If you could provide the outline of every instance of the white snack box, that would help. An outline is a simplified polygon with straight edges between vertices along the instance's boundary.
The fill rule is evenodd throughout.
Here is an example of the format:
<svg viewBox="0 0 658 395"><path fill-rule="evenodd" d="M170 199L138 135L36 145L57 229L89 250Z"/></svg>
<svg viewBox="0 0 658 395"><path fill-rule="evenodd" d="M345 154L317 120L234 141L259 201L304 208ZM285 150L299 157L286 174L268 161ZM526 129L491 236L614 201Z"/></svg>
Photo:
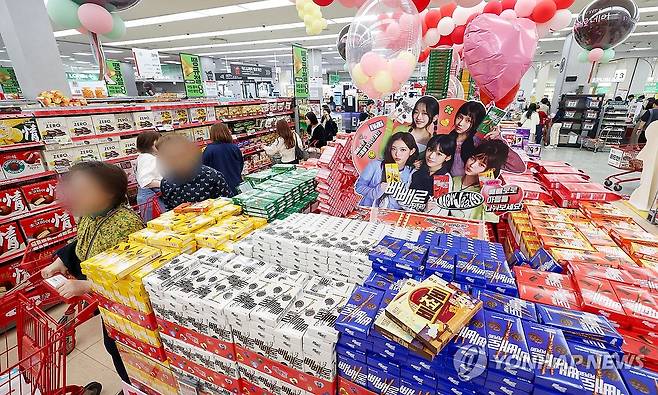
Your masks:
<svg viewBox="0 0 658 395"><path fill-rule="evenodd" d="M69 144L72 142L70 134L68 133L69 129L66 117L37 117L36 120L38 129L42 139L47 144Z"/></svg>
<svg viewBox="0 0 658 395"><path fill-rule="evenodd" d="M120 147L120 148L122 156L126 156L137 155L138 153L137 149L136 144L137 137L133 137L129 138L119 139Z"/></svg>
<svg viewBox="0 0 658 395"><path fill-rule="evenodd" d="M116 113L115 116L118 132L127 132L135 130L135 121L132 113Z"/></svg>
<svg viewBox="0 0 658 395"><path fill-rule="evenodd" d="M133 113L133 117L135 124L135 129L147 129L155 127L155 122L153 112L149 111L143 111L141 112L137 112Z"/></svg>
<svg viewBox="0 0 658 395"><path fill-rule="evenodd" d="M100 153L100 157L102 161L114 160L123 156L120 142L109 142L105 143L98 144L98 152Z"/></svg>
<svg viewBox="0 0 658 395"><path fill-rule="evenodd" d="M88 145L86 146L81 146L70 148L74 164L75 163L87 161L98 161L102 160L101 156L98 149L98 145Z"/></svg>
<svg viewBox="0 0 658 395"><path fill-rule="evenodd" d="M116 133L118 132L118 128L116 120L114 114L96 114L91 116L95 131L97 135Z"/></svg>
<svg viewBox="0 0 658 395"><path fill-rule="evenodd" d="M69 135L72 137L87 137L95 135L95 131L91 116L88 115L84 116L71 116L67 118L67 123Z"/></svg>
<svg viewBox="0 0 658 395"><path fill-rule="evenodd" d="M63 173L68 171L70 167L74 164L74 150L71 148L63 148L65 149L51 150L47 150L43 152L46 165L48 170L55 171L59 173Z"/></svg>

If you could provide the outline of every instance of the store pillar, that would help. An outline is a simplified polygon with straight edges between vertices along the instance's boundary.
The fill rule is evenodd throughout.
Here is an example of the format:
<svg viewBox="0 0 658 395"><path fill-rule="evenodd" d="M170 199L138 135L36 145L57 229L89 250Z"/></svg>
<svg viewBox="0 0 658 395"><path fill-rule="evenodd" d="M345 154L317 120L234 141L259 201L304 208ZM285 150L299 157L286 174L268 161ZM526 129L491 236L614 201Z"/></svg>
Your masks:
<svg viewBox="0 0 658 395"><path fill-rule="evenodd" d="M0 33L25 98L35 99L41 91L55 89L59 90L65 95L70 96L70 90L48 15L43 0L0 0Z"/></svg>
<svg viewBox="0 0 658 395"><path fill-rule="evenodd" d="M580 63L578 60L578 54L583 50L576 42L571 33L565 40L559 65L559 72L556 79L554 94L551 103L551 108L558 108L561 95L569 93L589 93L589 83L588 81L591 69L591 63Z"/></svg>

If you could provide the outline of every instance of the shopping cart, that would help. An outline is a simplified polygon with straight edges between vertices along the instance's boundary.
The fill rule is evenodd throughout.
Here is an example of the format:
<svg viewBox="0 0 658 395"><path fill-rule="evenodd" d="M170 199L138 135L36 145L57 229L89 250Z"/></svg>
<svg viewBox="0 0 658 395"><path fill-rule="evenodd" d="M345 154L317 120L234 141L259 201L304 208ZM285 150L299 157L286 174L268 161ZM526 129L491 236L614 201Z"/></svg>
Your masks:
<svg viewBox="0 0 658 395"><path fill-rule="evenodd" d="M624 178L624 176L642 172L643 164L641 160L636 159L638 154L645 145L633 144L623 145L611 146L608 160L608 164L611 166L625 171L613 174L605 178L604 183L605 187L611 188L615 191L621 191L623 182L624 183L639 181L641 177Z"/></svg>
<svg viewBox="0 0 658 395"><path fill-rule="evenodd" d="M160 193L157 193L147 201L143 203L132 206L133 210L141 217L144 222L147 222L160 216L164 210L164 208L161 204L160 200Z"/></svg>
<svg viewBox="0 0 658 395"><path fill-rule="evenodd" d="M43 279L39 270L0 298L0 304L11 304L15 313L9 318L5 316L0 317L0 328L7 328L15 319L16 327L16 342L11 341L13 332L5 332L4 341L0 341L0 394L33 395L49 395L82 394L85 388L78 386L67 386L66 378L67 337L72 336L76 327L93 316L97 306L91 295L69 300L62 299L48 282ZM77 314L62 325L45 311L44 306L65 302L78 307ZM43 295L39 299L29 295Z"/></svg>

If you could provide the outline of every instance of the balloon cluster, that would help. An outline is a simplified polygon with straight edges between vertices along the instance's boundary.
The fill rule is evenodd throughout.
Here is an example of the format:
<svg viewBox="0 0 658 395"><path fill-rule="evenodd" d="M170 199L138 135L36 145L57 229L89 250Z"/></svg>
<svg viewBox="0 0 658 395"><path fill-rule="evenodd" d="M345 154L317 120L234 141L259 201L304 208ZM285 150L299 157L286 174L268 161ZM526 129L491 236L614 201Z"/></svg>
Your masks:
<svg viewBox="0 0 658 395"><path fill-rule="evenodd" d="M424 49L420 54L419 61L424 62L429 55L430 48L435 48L441 46L452 46L460 50L464 40L464 33L468 25L478 14L495 14L507 19L527 18L535 23L539 37L544 37L551 32L567 28L572 20L571 13L568 9L575 0L492 0L485 2L471 0L467 2L462 0L458 2L453 1L436 8L427 10L421 14L422 18L422 30Z"/></svg>
<svg viewBox="0 0 658 395"><path fill-rule="evenodd" d="M597 63L595 62L604 63L608 63L614 58L615 54L614 49L610 48L606 49L598 48L594 48L588 51L586 50L578 54L578 60L582 63Z"/></svg>
<svg viewBox="0 0 658 395"><path fill-rule="evenodd" d="M415 68L420 49L421 25L416 6L409 0L368 0L359 10L349 28L346 41L346 52L348 68L354 84L371 98L379 98L400 89L401 85L408 80Z"/></svg>
<svg viewBox="0 0 658 395"><path fill-rule="evenodd" d="M50 18L57 24L68 29L76 29L84 34L91 33L99 34L111 39L119 39L126 33L126 27L124 22L119 15L110 12L121 11L134 5L140 0L107 0L103 1L61 0L49 0L46 6Z"/></svg>
<svg viewBox="0 0 658 395"><path fill-rule="evenodd" d="M320 6L313 2L322 0L296 0L295 4L298 12L298 16L303 20L305 25L307 34L312 35L317 35L321 33L321 31L327 27L327 21L323 18Z"/></svg>

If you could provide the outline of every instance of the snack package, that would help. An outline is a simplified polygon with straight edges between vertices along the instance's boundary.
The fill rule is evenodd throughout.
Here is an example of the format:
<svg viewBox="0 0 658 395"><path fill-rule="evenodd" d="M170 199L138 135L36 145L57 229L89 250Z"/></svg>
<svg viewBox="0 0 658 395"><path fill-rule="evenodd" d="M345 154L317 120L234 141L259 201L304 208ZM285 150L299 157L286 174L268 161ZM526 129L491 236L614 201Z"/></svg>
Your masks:
<svg viewBox="0 0 658 395"><path fill-rule="evenodd" d="M71 213L64 209L56 209L45 213L22 219L19 222L21 228L27 240L40 239L57 234L75 227L75 221Z"/></svg>
<svg viewBox="0 0 658 395"><path fill-rule="evenodd" d="M0 165L5 176L9 179L18 178L45 172L46 170L42 159L40 150L19 150L21 151L8 152L0 154Z"/></svg>
<svg viewBox="0 0 658 395"><path fill-rule="evenodd" d="M24 196L19 188L8 188L0 191L0 219L14 216L22 212L28 211L28 206L25 200Z"/></svg>

